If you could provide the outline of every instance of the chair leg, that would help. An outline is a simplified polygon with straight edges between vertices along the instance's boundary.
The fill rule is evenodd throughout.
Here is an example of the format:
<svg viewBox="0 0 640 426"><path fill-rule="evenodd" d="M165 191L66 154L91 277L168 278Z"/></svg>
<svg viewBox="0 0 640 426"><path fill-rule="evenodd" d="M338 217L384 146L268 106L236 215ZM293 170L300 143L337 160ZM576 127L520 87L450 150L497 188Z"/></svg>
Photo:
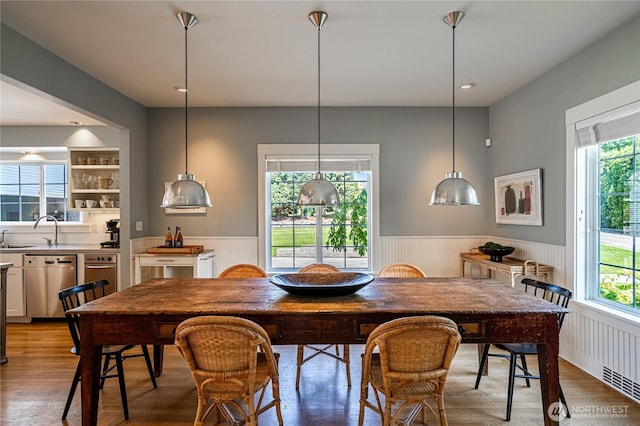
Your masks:
<svg viewBox="0 0 640 426"><path fill-rule="evenodd" d="M67 416L69 410L78 384L80 380L81 374L81 366L79 360L78 363L71 386L62 416L62 420L65 420Z"/></svg>
<svg viewBox="0 0 640 426"><path fill-rule="evenodd" d="M198 398L197 409L195 418L194 422L194 426L197 425L202 425L203 423L203 415L205 412L204 408L206 404L206 401L202 399L202 398L199 394ZM216 414L215 419L218 420L217 408L216 410Z"/></svg>
<svg viewBox="0 0 640 426"><path fill-rule="evenodd" d="M300 381L301 367L303 363L304 355L304 345L298 345L297 348L297 359L296 378L295 389L298 390Z"/></svg>
<svg viewBox="0 0 640 426"><path fill-rule="evenodd" d="M124 372L123 366L122 357L120 353L115 355L115 359L117 368L119 384L122 402L125 420L129 420L128 404L127 401L126 390Z"/></svg>
<svg viewBox="0 0 640 426"><path fill-rule="evenodd" d="M524 371L524 375L527 376L531 375L530 374L528 371L528 369L525 356L524 354L520 354L521 362ZM526 385L528 387L530 387L530 381L528 377L525 377Z"/></svg>
<svg viewBox="0 0 640 426"><path fill-rule="evenodd" d="M350 364L350 349L348 344L343 345L343 358L346 368L346 372L348 387L351 387L352 383L351 381ZM336 347L338 346L337 344Z"/></svg>
<svg viewBox="0 0 640 426"><path fill-rule="evenodd" d="M104 384L106 379L106 376L108 371L111 358L112 354L109 354L105 355L102 372L99 385L99 389L103 389Z"/></svg>
<svg viewBox="0 0 640 426"><path fill-rule="evenodd" d="M569 407L566 401L561 385L559 385L559 394L561 403L564 405L567 411L567 418L571 418L570 411Z"/></svg>
<svg viewBox="0 0 640 426"><path fill-rule="evenodd" d="M511 354L510 359L509 376L508 389L507 404L506 421L510 421L511 413L512 403L514 388L515 375L516 365L516 358L517 358L515 354Z"/></svg>
<svg viewBox="0 0 640 426"><path fill-rule="evenodd" d="M490 347L490 344L485 344L480 362L479 368L475 385L475 389L478 389L480 381L482 376L482 372L485 366L487 360Z"/></svg>
<svg viewBox="0 0 640 426"><path fill-rule="evenodd" d="M156 381L155 376L151 362L147 345L141 345L142 350L144 355L144 357L147 367L153 386L154 389L158 387Z"/></svg>

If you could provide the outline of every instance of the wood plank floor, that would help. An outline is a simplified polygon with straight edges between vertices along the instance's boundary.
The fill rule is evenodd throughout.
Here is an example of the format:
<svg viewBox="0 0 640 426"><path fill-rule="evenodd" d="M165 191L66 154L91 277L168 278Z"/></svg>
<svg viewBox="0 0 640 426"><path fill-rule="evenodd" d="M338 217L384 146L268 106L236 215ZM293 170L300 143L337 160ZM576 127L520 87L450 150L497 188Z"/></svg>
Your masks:
<svg viewBox="0 0 640 426"><path fill-rule="evenodd" d="M43 322L28 324L7 324L7 351L9 362L0 367L0 425L29 425L80 424L80 393L76 395L66 423L60 420L77 361L69 351L71 342L65 322ZM276 351L282 354L280 363L282 408L285 425L357 426L359 403L360 355L362 347L355 344L352 348L352 388L347 388L343 365L327 357L319 357L304 366L300 392L295 391L295 346L277 346ZM166 346L164 374L158 379L158 388L153 390L141 358L126 360L125 365L130 421L124 422L116 379L108 380L100 395L99 425L191 425L195 414L196 394L188 368L174 347ZM507 374L507 361L491 358L490 376L483 378L479 391L473 388L477 366L476 345L462 345L455 359L447 383L445 401L450 425L505 425ZM568 425L636 425L640 416L640 404L622 395L568 363L561 360L560 368L562 384L570 406L580 412L560 423ZM517 380L511 425L539 425L543 423L539 385L535 379L530 389ZM272 409L260 417L261 425L275 425L275 416ZM379 425L378 418L368 411L365 418L366 426ZM615 415L604 413L612 408L618 411Z"/></svg>

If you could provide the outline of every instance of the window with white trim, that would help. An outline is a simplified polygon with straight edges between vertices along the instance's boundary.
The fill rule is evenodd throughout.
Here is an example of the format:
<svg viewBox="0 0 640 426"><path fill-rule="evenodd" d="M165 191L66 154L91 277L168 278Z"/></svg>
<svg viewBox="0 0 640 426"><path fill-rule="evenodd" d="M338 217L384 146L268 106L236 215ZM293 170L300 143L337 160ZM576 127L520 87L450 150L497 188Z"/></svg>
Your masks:
<svg viewBox="0 0 640 426"><path fill-rule="evenodd" d="M317 154L309 150L310 145L259 145L259 151L264 183L263 225L260 242L264 247L264 261L267 270L271 272L293 271L312 263L325 263L333 265L342 270L368 271L372 269L373 224L374 205L373 174L377 164L377 144L371 153L363 153L363 147L371 149L371 145L356 146L360 148L350 153L348 147L334 147L334 153L322 154L320 171L335 185L340 195L341 206L332 207L301 206L296 204L299 191L318 169Z"/></svg>
<svg viewBox="0 0 640 426"><path fill-rule="evenodd" d="M574 161L573 186L575 193L575 219L573 223L575 239L573 258L575 282L585 286L578 289L582 299L604 304L610 308L635 315L640 315L640 101L628 102L623 100L617 108L605 103L599 109L597 102L591 104L589 116L568 124L569 161Z"/></svg>
<svg viewBox="0 0 640 426"><path fill-rule="evenodd" d="M50 215L61 221L79 221L77 213L68 211L68 185L67 162L3 162L0 168L0 221L13 222L25 222L34 221L44 215Z"/></svg>

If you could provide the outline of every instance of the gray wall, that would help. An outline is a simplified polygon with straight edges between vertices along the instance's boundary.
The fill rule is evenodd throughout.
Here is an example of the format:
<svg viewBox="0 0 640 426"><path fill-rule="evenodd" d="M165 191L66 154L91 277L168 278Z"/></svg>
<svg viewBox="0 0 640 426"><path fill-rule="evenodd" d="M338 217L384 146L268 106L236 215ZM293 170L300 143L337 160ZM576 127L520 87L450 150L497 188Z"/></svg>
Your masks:
<svg viewBox="0 0 640 426"><path fill-rule="evenodd" d="M551 244L565 245L566 141L565 110L640 79L640 18L636 18L615 32L594 44L490 108L491 137L493 141L490 157L490 175L497 176L541 167L543 174L543 226L496 225L492 219L486 234ZM486 204L495 203L492 193Z"/></svg>
<svg viewBox="0 0 640 426"><path fill-rule="evenodd" d="M380 144L380 230L382 236L469 235L485 235L492 219L485 214L492 187L488 170L489 150L483 145L488 133L488 108L460 108L456 115L456 167L476 186L482 205L457 208L428 206L429 198L434 187L452 167L451 108L372 108L322 108L322 143L343 144ZM160 207L164 182L176 180L177 174L185 172L184 109L149 109L150 165L149 175L150 213L150 235L163 235L167 226L181 226L183 234L198 236L257 236L258 222L258 207L257 144L317 144L316 108L205 108L189 109L188 172L195 174L197 180L205 182L214 206L203 216L183 215L166 215Z"/></svg>
<svg viewBox="0 0 640 426"><path fill-rule="evenodd" d="M136 232L134 224L136 220L147 220L148 210L147 183L147 111L145 107L126 97L16 32L3 23L0 28L0 71L2 78L29 86L72 106L77 110L106 122L121 130L124 137L119 143L125 161L129 161L136 166L129 168L127 163L123 162L124 175L130 179L129 192L121 194L121 212L123 224L123 238L127 238L129 233L133 238L145 235L140 232Z"/></svg>

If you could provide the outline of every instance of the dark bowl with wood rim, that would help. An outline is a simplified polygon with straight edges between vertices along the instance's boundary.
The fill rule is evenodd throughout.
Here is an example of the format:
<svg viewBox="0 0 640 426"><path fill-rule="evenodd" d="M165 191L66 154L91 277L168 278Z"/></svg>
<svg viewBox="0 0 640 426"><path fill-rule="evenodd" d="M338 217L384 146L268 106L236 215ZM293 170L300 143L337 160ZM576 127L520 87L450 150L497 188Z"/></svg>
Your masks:
<svg viewBox="0 0 640 426"><path fill-rule="evenodd" d="M283 274L275 275L270 278L270 282L289 293L293 295L306 296L342 296L354 293L367 285L374 280L373 276L365 273L347 272L337 272L333 273L303 273Z"/></svg>
<svg viewBox="0 0 640 426"><path fill-rule="evenodd" d="M485 254L490 256L490 260L496 262L502 262L502 257L510 254L514 252L515 248L514 247L504 246L497 248L486 248L483 246L477 247L481 253Z"/></svg>

